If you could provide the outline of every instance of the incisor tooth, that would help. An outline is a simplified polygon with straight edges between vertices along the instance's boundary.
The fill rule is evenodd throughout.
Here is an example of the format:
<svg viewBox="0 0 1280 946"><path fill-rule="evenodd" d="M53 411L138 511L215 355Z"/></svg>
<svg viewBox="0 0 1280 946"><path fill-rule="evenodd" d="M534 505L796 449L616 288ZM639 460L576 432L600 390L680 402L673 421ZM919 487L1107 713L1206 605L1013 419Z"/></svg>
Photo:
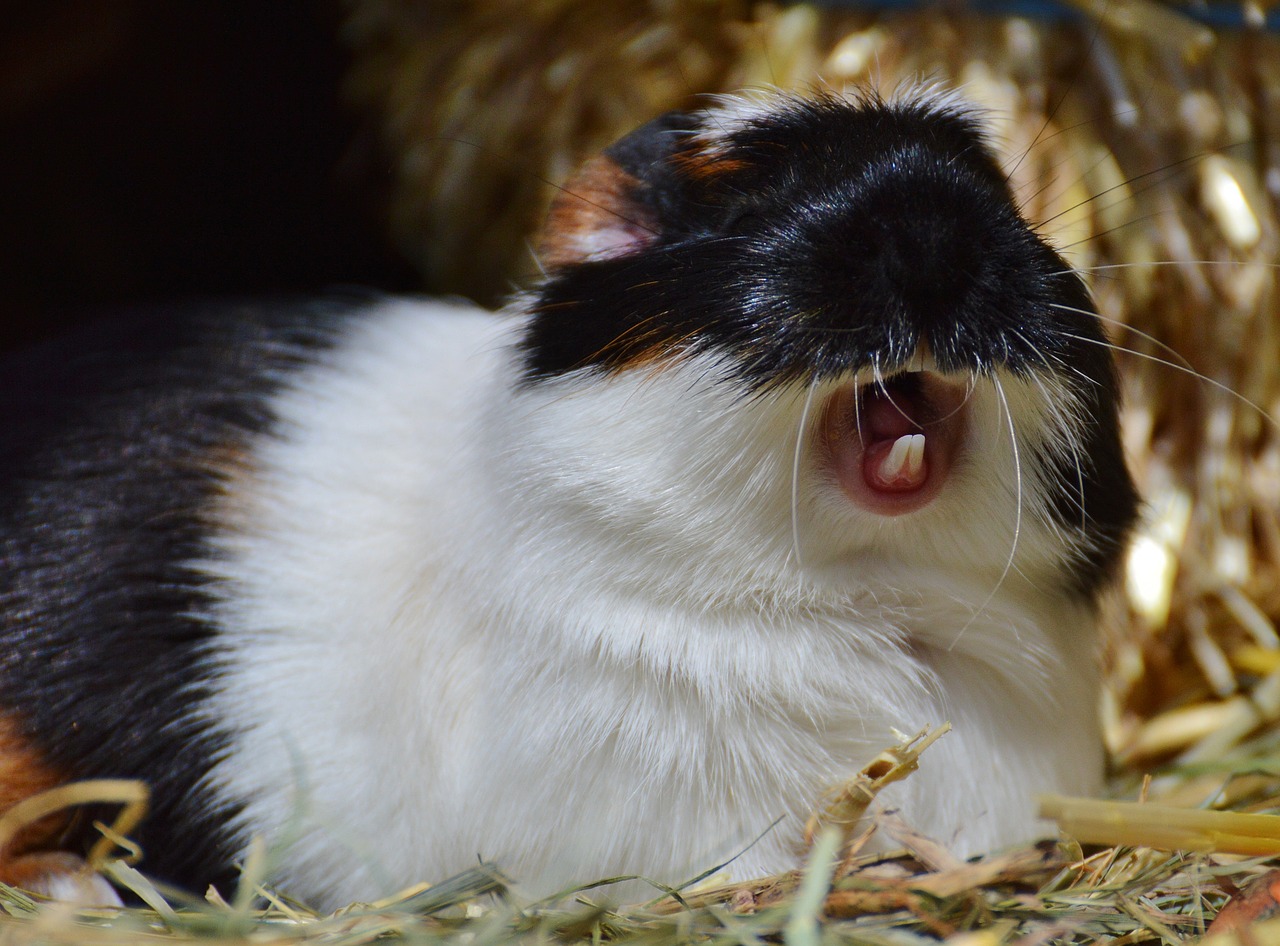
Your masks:
<svg viewBox="0 0 1280 946"><path fill-rule="evenodd" d="M882 462L879 473L885 482L917 478L923 469L925 438L924 434L909 434L898 438Z"/></svg>
<svg viewBox="0 0 1280 946"><path fill-rule="evenodd" d="M924 434L914 434L902 439L910 440L906 460L906 473L914 478L919 475L923 467L924 458L925 438Z"/></svg>

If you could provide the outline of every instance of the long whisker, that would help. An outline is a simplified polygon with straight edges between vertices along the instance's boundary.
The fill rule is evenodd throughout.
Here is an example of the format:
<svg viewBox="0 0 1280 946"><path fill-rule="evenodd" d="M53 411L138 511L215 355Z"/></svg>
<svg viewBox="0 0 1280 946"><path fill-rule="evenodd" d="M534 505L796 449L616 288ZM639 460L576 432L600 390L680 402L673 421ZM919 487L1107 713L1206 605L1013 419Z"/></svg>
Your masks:
<svg viewBox="0 0 1280 946"><path fill-rule="evenodd" d="M1055 243L1055 248L1060 252L1065 252L1080 246L1088 246L1095 243L1101 239L1158 219L1163 215L1165 211L1154 211L1148 214L1130 216L1122 222L1108 228L1090 233L1077 240L1067 243ZM1100 214L1128 202L1131 198L1125 197L1098 209Z"/></svg>
<svg viewBox="0 0 1280 946"><path fill-rule="evenodd" d="M1086 507L1084 479L1081 457L1081 446L1077 441L1072 447L1073 459L1077 474L1077 485L1079 498L1078 503L1081 515L1081 529L1083 535L1088 532L1088 511Z"/></svg>
<svg viewBox="0 0 1280 946"><path fill-rule="evenodd" d="M1040 350L1034 346L1024 334L1016 329L1011 329L1011 333L1022 342L1039 359L1046 370L1053 372L1056 365L1060 368L1065 366L1065 361L1062 356Z"/></svg>
<svg viewBox="0 0 1280 946"><path fill-rule="evenodd" d="M1119 203L1140 195L1164 182L1165 178L1174 178L1181 169L1214 152L1204 151L1130 177L1096 193L1070 207L1065 208L1057 213L1039 222L1039 227L1043 228L1053 223L1062 217L1125 188L1138 184L1142 186L1133 189L1121 199ZM1117 204L1105 205L1104 209L1119 205Z"/></svg>
<svg viewBox="0 0 1280 946"><path fill-rule="evenodd" d="M863 385L855 384L853 392L854 400L854 421L855 427L860 443L865 443L865 438L861 423L862 412L861 393Z"/></svg>
<svg viewBox="0 0 1280 946"><path fill-rule="evenodd" d="M794 561L798 570L803 567L800 542L799 515L798 511L801 458L808 418L817 384L816 379L809 384L798 425L793 460L791 490L791 523Z"/></svg>
<svg viewBox="0 0 1280 946"><path fill-rule="evenodd" d="M1193 259L1195 260L1157 260L1122 263L1102 264L1091 266L1075 267L1059 274L1070 272L1097 272L1107 270L1143 267L1178 266L1191 265L1218 265L1235 267L1248 266L1261 266L1265 268L1280 269L1280 263L1271 263L1260 260Z"/></svg>
<svg viewBox="0 0 1280 946"><path fill-rule="evenodd" d="M1103 340L1099 340L1064 332L1064 337L1094 345L1147 360L1186 374L1223 392L1252 409L1275 429L1280 432L1280 422L1269 412L1257 403L1226 384L1187 366L1125 346Z"/></svg>
<svg viewBox="0 0 1280 946"><path fill-rule="evenodd" d="M1071 451L1071 457L1076 470L1078 491L1078 499L1071 500L1080 512L1081 516L1080 527L1082 532L1087 531L1087 514L1084 498L1084 479L1081 458L1082 449L1078 437L1072 435L1067 438ZM1052 409L1058 400L1051 396L1042 379L1033 373L1032 379L1039 391L1046 407Z"/></svg>
<svg viewBox="0 0 1280 946"><path fill-rule="evenodd" d="M1071 158L1063 156L1042 172L1044 179L1038 188L1025 196L1019 195L1019 203L1025 207L1060 183L1058 173L1069 164ZM1050 198L1049 203L1056 202L1080 177L1086 177L1108 160L1108 155L1103 153L1092 164L1076 170L1071 181L1067 182L1060 192ZM1096 123L1097 119L1089 119L1074 124L1040 140L1039 143L1047 142L1065 133ZM1015 170L1037 145L1034 143L1026 149Z"/></svg>
<svg viewBox="0 0 1280 946"><path fill-rule="evenodd" d="M1101 383L1097 378L1092 377L1076 366L1069 364L1063 356L1050 353L1044 353L1036 351L1047 369L1053 372L1069 373L1077 377L1086 384L1098 387ZM1025 335L1015 330L1014 334L1033 350L1035 350ZM1062 306L1058 308L1067 308Z"/></svg>
<svg viewBox="0 0 1280 946"><path fill-rule="evenodd" d="M1007 180L1013 176L1021 165L1037 146L1061 132L1046 137L1046 131L1050 128L1073 89L1069 82L1058 99L1045 114L1043 122L1032 140L1012 167L1003 172ZM1082 69L1093 55L1096 47L1102 40L1103 18L1098 17L1087 45L1077 64L1077 68Z"/></svg>
<svg viewBox="0 0 1280 946"><path fill-rule="evenodd" d="M1165 343L1155 336L1121 320L1105 316L1100 313L1094 313L1097 319L1107 325L1125 330L1145 340L1170 355L1176 362L1189 371L1199 374L1187 358L1175 348ZM1058 304L1058 308L1079 313L1085 311ZM1124 350L1132 350L1119 346Z"/></svg>
<svg viewBox="0 0 1280 946"><path fill-rule="evenodd" d="M965 410L976 390L977 380L977 375L971 372L966 379L966 387L964 396L959 405L951 411L944 415L932 422L938 424L944 423Z"/></svg>
<svg viewBox="0 0 1280 946"><path fill-rule="evenodd" d="M1003 585L1013 567L1020 539L1022 526L1023 488L1022 470L1015 426L1003 384L998 376L993 375L992 380L1006 419L1011 441L1014 462L1015 480L1015 521L1010 551L998 580L982 603L962 628L948 647L948 651L953 650L973 623L983 614Z"/></svg>

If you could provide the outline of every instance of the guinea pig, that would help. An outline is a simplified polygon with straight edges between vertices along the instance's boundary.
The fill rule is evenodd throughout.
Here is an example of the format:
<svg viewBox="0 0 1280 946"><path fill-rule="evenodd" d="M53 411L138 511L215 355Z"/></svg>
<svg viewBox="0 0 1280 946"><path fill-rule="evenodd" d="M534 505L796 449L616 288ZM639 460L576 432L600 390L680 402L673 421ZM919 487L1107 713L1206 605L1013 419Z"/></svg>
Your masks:
<svg viewBox="0 0 1280 946"><path fill-rule="evenodd" d="M497 315L463 303L365 296L141 314L19 356L5 366L0 474L0 799L6 804L72 779L128 776L153 786L154 809L137 834L151 875L191 888L231 879L252 838L287 844L274 879L291 894L325 907L374 897L490 859L534 892L626 873L674 884L732 854L738 878L795 867L806 814L902 733L950 720L954 730L926 752L919 771L881 797L918 829L965 855L1037 837L1036 792L1093 793L1104 774L1098 718L1097 613L1138 506L1119 442L1115 369L1085 284L1023 218L976 114L950 96L923 91L891 98L762 94L651 121L588 163L554 202L540 250L545 275ZM50 890L88 832L77 825L44 823L2 853L0 878Z"/></svg>

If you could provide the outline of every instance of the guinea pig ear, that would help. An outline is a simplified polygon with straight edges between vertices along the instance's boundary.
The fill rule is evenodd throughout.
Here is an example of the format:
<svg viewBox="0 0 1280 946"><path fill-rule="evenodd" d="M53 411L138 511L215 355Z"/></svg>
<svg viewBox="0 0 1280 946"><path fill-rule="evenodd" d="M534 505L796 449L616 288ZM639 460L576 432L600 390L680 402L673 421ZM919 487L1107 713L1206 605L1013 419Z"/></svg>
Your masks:
<svg viewBox="0 0 1280 946"><path fill-rule="evenodd" d="M656 196L663 178L668 175L667 160L685 141L694 121L688 115L673 112L647 123L587 162L561 189L553 200L538 248L538 257L547 270L555 270L590 261L615 259L638 253L654 243L661 234L663 223Z"/></svg>

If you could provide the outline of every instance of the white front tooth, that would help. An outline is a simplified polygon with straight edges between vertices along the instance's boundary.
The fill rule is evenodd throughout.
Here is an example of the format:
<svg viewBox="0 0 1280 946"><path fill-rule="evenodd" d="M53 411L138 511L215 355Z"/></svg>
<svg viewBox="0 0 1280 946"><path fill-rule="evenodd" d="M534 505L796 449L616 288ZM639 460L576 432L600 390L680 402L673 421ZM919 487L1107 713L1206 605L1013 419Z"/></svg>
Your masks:
<svg viewBox="0 0 1280 946"><path fill-rule="evenodd" d="M909 464L913 435L905 435L896 440L891 449L882 462L880 474L885 481L892 481L901 475Z"/></svg>
<svg viewBox="0 0 1280 946"><path fill-rule="evenodd" d="M924 460L925 438L924 434L914 434L899 439L894 448L896 450L899 444L904 440L910 440L906 453L905 466L906 473L913 478L919 475L923 467Z"/></svg>

